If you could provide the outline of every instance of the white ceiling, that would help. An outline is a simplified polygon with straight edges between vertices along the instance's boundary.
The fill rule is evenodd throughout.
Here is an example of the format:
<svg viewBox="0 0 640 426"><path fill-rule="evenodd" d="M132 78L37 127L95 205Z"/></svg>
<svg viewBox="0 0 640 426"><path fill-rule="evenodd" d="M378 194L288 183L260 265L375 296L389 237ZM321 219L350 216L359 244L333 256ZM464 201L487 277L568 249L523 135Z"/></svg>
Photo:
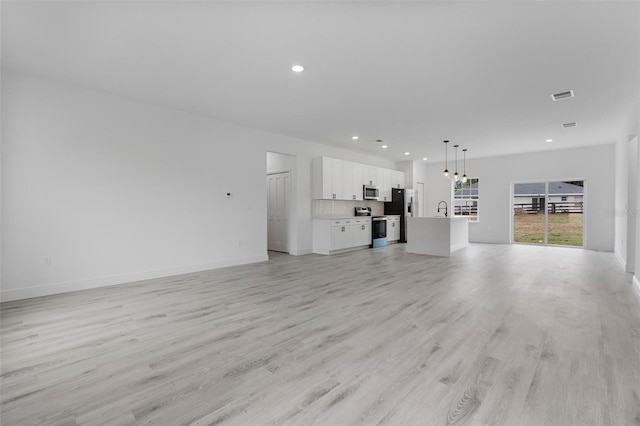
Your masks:
<svg viewBox="0 0 640 426"><path fill-rule="evenodd" d="M381 155L394 160L418 159L443 160L443 138L470 149L467 158L610 143L619 135L638 102L639 2L540 2L366 1L152 2L2 2L2 67L39 75L199 113L271 132ZM549 94L572 89L577 97L553 103ZM561 123L578 120L580 127L562 130ZM294 74L289 67L299 63L307 68L302 74ZM383 152L374 139L383 139L390 147Z"/></svg>

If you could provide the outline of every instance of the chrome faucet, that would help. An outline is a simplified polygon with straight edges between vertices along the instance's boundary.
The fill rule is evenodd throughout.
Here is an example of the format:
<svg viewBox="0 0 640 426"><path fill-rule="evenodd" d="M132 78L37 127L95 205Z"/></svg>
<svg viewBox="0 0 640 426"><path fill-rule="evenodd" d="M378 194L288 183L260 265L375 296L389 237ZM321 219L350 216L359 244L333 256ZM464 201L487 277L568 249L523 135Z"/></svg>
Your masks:
<svg viewBox="0 0 640 426"><path fill-rule="evenodd" d="M437 212L440 213L441 209L441 204L444 203L444 213L445 217L448 217L448 209L446 201L440 201L438 205L438 207Z"/></svg>

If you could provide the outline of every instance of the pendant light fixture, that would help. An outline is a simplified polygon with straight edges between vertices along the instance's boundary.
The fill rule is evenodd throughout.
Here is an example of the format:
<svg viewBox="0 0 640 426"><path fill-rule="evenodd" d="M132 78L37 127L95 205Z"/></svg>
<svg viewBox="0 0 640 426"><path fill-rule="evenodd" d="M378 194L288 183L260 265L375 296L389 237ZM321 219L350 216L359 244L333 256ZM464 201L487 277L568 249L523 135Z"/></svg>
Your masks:
<svg viewBox="0 0 640 426"><path fill-rule="evenodd" d="M466 149L462 149L463 153L463 171L462 182L465 183L467 182L466 167L466 153L467 149L465 148Z"/></svg>
<svg viewBox="0 0 640 426"><path fill-rule="evenodd" d="M448 164L448 145L446 145L450 142L448 140L444 140L445 148L445 169L443 173L444 174L444 178L448 178L449 177Z"/></svg>
<svg viewBox="0 0 640 426"><path fill-rule="evenodd" d="M455 152L455 169L454 178L455 182L458 182L459 178L458 172L457 169L457 160L458 162L457 154L459 145L457 143L455 146L454 144Z"/></svg>

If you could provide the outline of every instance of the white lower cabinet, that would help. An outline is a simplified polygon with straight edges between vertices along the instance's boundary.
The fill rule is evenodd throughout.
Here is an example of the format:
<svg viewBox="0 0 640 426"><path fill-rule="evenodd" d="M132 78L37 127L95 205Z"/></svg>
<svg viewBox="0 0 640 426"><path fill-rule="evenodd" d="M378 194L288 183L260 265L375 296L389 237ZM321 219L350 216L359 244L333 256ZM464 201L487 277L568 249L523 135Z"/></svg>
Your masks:
<svg viewBox="0 0 640 426"><path fill-rule="evenodd" d="M366 247L371 244L371 217L366 217L362 218L328 219L313 219L313 252L319 254L329 254L343 250Z"/></svg>
<svg viewBox="0 0 640 426"><path fill-rule="evenodd" d="M342 224L338 225L331 226L331 238L330 247L331 251L340 250L351 247L353 238L353 231L351 226L346 224Z"/></svg>
<svg viewBox="0 0 640 426"><path fill-rule="evenodd" d="M400 215L387 215L387 242L395 242L399 241L400 237Z"/></svg>
<svg viewBox="0 0 640 426"><path fill-rule="evenodd" d="M354 247L363 246L367 246L371 244L371 237L372 239L371 230L371 220L365 223L363 222L356 224L352 227L353 237L352 242Z"/></svg>

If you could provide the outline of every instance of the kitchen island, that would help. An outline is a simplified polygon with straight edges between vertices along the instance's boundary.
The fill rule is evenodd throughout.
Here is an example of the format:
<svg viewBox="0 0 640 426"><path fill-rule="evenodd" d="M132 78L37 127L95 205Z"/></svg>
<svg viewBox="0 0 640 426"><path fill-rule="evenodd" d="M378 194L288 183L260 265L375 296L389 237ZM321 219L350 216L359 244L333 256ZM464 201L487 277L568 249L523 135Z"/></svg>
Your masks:
<svg viewBox="0 0 640 426"><path fill-rule="evenodd" d="M407 224L407 244L406 249L408 253L413 253L440 256L450 256L453 251L463 248L468 246L468 218L464 217L409 217Z"/></svg>

